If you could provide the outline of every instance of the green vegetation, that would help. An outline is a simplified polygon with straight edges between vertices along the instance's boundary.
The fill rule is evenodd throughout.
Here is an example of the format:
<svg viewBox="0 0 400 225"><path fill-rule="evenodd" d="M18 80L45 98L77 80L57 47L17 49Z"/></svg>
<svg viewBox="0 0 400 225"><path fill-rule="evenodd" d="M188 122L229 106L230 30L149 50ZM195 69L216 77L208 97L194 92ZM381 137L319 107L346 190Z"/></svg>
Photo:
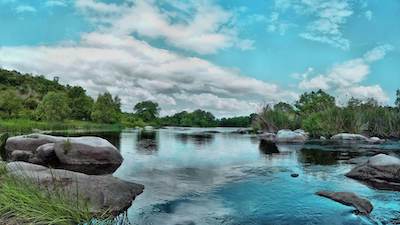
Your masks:
<svg viewBox="0 0 400 225"><path fill-rule="evenodd" d="M158 116L159 114L160 109L158 103L157 103L150 101L145 101L137 103L134 107L134 109L136 116L146 122L154 121Z"/></svg>
<svg viewBox="0 0 400 225"><path fill-rule="evenodd" d="M99 95L95 103L94 104L93 109L91 114L91 118L96 122L105 123L118 123L121 112L120 108L121 106L120 100L117 95L114 99L110 93L106 92L107 93L101 94Z"/></svg>
<svg viewBox="0 0 400 225"><path fill-rule="evenodd" d="M68 118L71 112L70 108L68 104L68 97L65 93L59 92L50 92L45 95L43 99L38 106L36 110L36 115L39 120L46 121L63 121Z"/></svg>
<svg viewBox="0 0 400 225"><path fill-rule="evenodd" d="M253 122L253 128L273 132L282 129L296 129L301 128L305 130L315 137L318 137L322 135L329 136L342 132L357 133L387 138L396 137L400 137L400 108L398 104L400 101L400 91L397 92L397 98L396 103L397 107L381 106L374 99L370 99L363 101L353 98L349 100L346 106L337 106L335 103L335 98L320 90L318 91L303 94L293 107L285 103L279 103L273 106L266 106L258 115Z"/></svg>
<svg viewBox="0 0 400 225"><path fill-rule="evenodd" d="M81 224L118 224L118 220L125 220L125 218L120 218L114 219L105 213L104 215L99 215L100 219L96 221L92 220L94 215L90 212L88 203L66 194L64 190L60 187L55 187L50 190L40 186L29 180L17 177L9 174L4 164L0 164L0 223L5 224L35 224L58 225Z"/></svg>

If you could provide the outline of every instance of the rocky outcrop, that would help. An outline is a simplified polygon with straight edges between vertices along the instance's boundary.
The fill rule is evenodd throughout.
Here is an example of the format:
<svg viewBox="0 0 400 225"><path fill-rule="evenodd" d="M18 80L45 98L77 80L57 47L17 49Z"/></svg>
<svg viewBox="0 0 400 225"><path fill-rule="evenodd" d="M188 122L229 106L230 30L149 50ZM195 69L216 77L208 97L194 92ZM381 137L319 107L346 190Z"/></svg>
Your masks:
<svg viewBox="0 0 400 225"><path fill-rule="evenodd" d="M275 143L276 141L276 134L267 132L264 133L260 134L259 133L258 137L260 140L268 142Z"/></svg>
<svg viewBox="0 0 400 225"><path fill-rule="evenodd" d="M400 191L400 159L395 157L383 154L378 154L368 159L366 163L357 166L347 173L346 176L354 179L359 180L377 189L392 190Z"/></svg>
<svg viewBox="0 0 400 225"><path fill-rule="evenodd" d="M384 142L386 141L381 139L377 137L375 137L369 138L360 134L342 133L338 134L337 134L331 137L331 140L338 142L347 143L360 143L379 144Z"/></svg>
<svg viewBox="0 0 400 225"><path fill-rule="evenodd" d="M345 205L354 207L356 209L356 213L366 215L373 211L373 206L370 201L364 198L362 198L353 193L349 192L338 192L322 191L315 193L320 196L325 197Z"/></svg>
<svg viewBox="0 0 400 225"><path fill-rule="evenodd" d="M232 133L239 134L250 134L254 132L255 131L251 128L240 128L234 131L232 131Z"/></svg>
<svg viewBox="0 0 400 225"><path fill-rule="evenodd" d="M97 214L107 212L116 215L124 211L131 206L132 202L136 197L138 195L142 193L144 189L143 185L127 182L109 175L95 176L97 175L88 175L81 173L58 169L50 169L46 167L25 162L12 162L7 164L7 169L10 174L24 179L28 179L35 184L36 184L49 190L54 190L54 188L61 188L67 194L75 198L79 197L81 199L88 202L91 212Z"/></svg>
<svg viewBox="0 0 400 225"><path fill-rule="evenodd" d="M123 158L119 152L111 143L104 139L97 137L58 137L40 134L30 134L32 135L17 136L8 139L6 143L6 150L7 158L13 161L23 161L43 165L50 165L54 167L64 169L91 174L101 174L112 173L121 165Z"/></svg>
<svg viewBox="0 0 400 225"><path fill-rule="evenodd" d="M99 174L96 172L103 168L102 173L107 172L111 173L117 169L121 164L123 160L122 156L112 144L106 140L98 137L78 137L76 138L67 138L66 140L55 143L54 148L55 154L59 161L62 168L89 174ZM104 171L105 167L107 171Z"/></svg>
<svg viewBox="0 0 400 225"><path fill-rule="evenodd" d="M279 130L276 136L276 142L279 143L304 143L308 138L308 136L304 130L299 130L301 129L293 131L289 130Z"/></svg>

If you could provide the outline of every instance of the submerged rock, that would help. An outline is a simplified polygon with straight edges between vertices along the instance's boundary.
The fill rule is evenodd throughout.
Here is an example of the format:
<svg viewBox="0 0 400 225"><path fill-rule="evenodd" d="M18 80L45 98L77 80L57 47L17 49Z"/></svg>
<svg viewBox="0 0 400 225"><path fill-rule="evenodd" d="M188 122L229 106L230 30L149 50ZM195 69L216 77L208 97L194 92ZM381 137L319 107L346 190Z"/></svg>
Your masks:
<svg viewBox="0 0 400 225"><path fill-rule="evenodd" d="M239 134L249 134L253 133L253 129L251 128L240 128L234 131L232 131L232 133Z"/></svg>
<svg viewBox="0 0 400 225"><path fill-rule="evenodd" d="M335 201L345 205L354 207L356 209L356 213L358 214L362 214L366 215L373 211L373 206L370 201L364 198L362 198L353 193L349 192L336 192L324 191L320 191L315 193L317 194L317 195L328 198Z"/></svg>
<svg viewBox="0 0 400 225"><path fill-rule="evenodd" d="M331 140L338 142L351 143L358 143L358 142L362 143L377 144L381 144L385 142L386 141L377 137L373 137L369 138L363 135L359 134L343 133L339 133L341 134L337 134L331 137Z"/></svg>
<svg viewBox="0 0 400 225"><path fill-rule="evenodd" d="M281 143L304 143L308 138L308 137L305 131L300 129L298 130L293 131L289 130L279 130L276 136L276 142Z"/></svg>
<svg viewBox="0 0 400 225"><path fill-rule="evenodd" d="M378 189L393 190L400 191L400 159L395 157L383 154L379 154L369 158L367 162L361 165L357 166L347 173L346 176L354 179L362 181L371 186Z"/></svg>
<svg viewBox="0 0 400 225"><path fill-rule="evenodd" d="M123 158L119 152L111 143L104 139L97 137L58 137L41 134L32 134L9 138L6 143L6 152L10 160L15 161L23 161L43 165L50 165L57 168L66 169L89 174L101 174L112 173L121 165Z"/></svg>
<svg viewBox="0 0 400 225"><path fill-rule="evenodd" d="M143 192L144 186L140 184L132 183L119 179L110 175L88 175L81 173L58 169L50 169L46 167L25 162L12 162L7 164L7 169L11 175L14 175L26 179L28 179L37 184L50 190L54 190L55 187L60 188L68 194L75 198L78 196L89 203L89 206L92 213L97 214L107 212L117 215L129 208L136 197Z"/></svg>

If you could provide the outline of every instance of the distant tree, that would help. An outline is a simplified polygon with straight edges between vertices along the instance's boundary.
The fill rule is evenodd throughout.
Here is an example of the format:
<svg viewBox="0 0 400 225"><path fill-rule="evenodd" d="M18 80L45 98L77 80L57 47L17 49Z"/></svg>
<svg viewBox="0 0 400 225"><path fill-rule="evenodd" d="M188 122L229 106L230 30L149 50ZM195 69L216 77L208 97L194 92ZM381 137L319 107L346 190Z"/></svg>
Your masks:
<svg viewBox="0 0 400 225"><path fill-rule="evenodd" d="M395 105L398 106L396 107L400 109L400 90L399 88L396 92L396 96Z"/></svg>
<svg viewBox="0 0 400 225"><path fill-rule="evenodd" d="M296 112L295 111L292 105L289 104L284 102L280 102L276 104L275 104L273 108L278 111L290 113Z"/></svg>
<svg viewBox="0 0 400 225"><path fill-rule="evenodd" d="M38 106L36 110L36 114L38 118L39 119L49 121L62 121L68 118L70 114L71 111L69 107L69 101L68 97L65 93L61 92L48 92L44 97L42 101Z"/></svg>
<svg viewBox="0 0 400 225"><path fill-rule="evenodd" d="M86 95L86 90L79 86L73 86L75 87L70 87L67 92L68 96L70 100L69 102L69 106L71 110L71 118L79 120L90 120L92 110L94 102L92 98Z"/></svg>
<svg viewBox="0 0 400 225"><path fill-rule="evenodd" d="M120 102L115 102L112 96L109 92L105 92L107 93L101 94L99 95L95 103L94 104L93 109L91 115L92 120L97 122L106 123L115 123L119 122L120 116Z"/></svg>
<svg viewBox="0 0 400 225"><path fill-rule="evenodd" d="M134 106L134 110L137 116L142 119L146 122L155 120L158 117L160 109L158 103L151 101L143 101L138 103Z"/></svg>
<svg viewBox="0 0 400 225"><path fill-rule="evenodd" d="M8 118L17 116L18 112L22 109L23 105L22 102L23 102L21 98L17 95L16 91L10 90L0 91L0 111L3 112L3 116L7 117Z"/></svg>
<svg viewBox="0 0 400 225"><path fill-rule="evenodd" d="M335 107L335 98L320 89L316 92L305 93L301 95L299 100L295 103L296 108L300 111L301 114L306 115L312 113L323 111L333 107Z"/></svg>

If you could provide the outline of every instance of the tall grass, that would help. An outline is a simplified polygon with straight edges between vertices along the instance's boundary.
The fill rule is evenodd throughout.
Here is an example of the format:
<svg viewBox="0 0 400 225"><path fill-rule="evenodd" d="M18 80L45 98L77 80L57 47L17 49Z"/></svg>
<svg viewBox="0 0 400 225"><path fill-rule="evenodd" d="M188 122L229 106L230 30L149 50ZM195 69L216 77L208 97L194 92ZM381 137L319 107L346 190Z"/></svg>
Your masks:
<svg viewBox="0 0 400 225"><path fill-rule="evenodd" d="M55 225L64 225L77 224L94 225L129 224L125 214L115 218L108 215L107 211L100 215L96 215L98 219L93 219L94 215L90 212L90 208L89 204L78 197L74 198L60 187L54 187L50 190L38 185L32 181L19 176L13 176L8 173L4 163L0 163L0 223L20 224Z"/></svg>
<svg viewBox="0 0 400 225"><path fill-rule="evenodd" d="M63 122L34 121L27 119L10 119L8 120L0 120L0 131L15 133L25 133L39 131L37 130L44 131L63 131L78 130L82 130L86 132L95 131L118 131L122 129L122 125L118 124L104 124L85 121L68 120Z"/></svg>

